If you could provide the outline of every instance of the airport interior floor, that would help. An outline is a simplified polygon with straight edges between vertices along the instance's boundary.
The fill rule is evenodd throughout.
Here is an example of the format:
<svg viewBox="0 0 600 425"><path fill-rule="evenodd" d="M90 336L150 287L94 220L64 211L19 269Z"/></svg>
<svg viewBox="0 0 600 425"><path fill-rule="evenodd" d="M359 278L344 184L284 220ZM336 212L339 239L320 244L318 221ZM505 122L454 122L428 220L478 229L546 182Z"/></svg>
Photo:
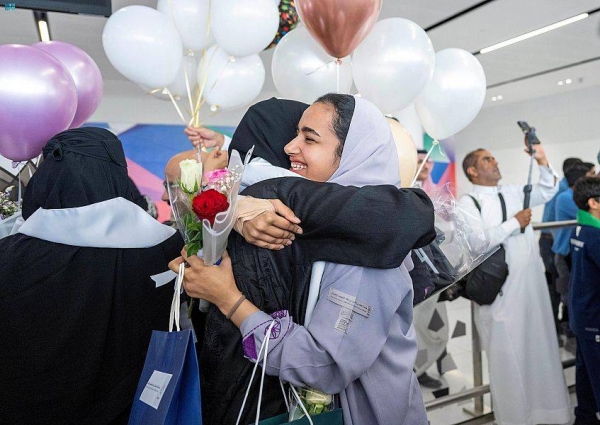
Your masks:
<svg viewBox="0 0 600 425"><path fill-rule="evenodd" d="M427 372L431 377L442 380L443 388L448 387L450 394L456 393L462 390L473 388L472 341L471 337L472 326L470 301L461 298L447 303L448 319L450 326L450 333L452 334L456 323L461 322L466 325L466 334L459 337L450 338L447 349L456 365L456 369L446 372L440 377L436 365L431 366ZM465 411L473 408L474 404L472 399L429 411L428 418L431 425L446 425L459 424L474 417ZM573 385L575 381L575 368L571 367L564 370L567 385ZM434 390L422 388L423 397L425 402L435 399ZM488 384L489 380L486 357L483 352L483 383ZM560 351L562 360L572 359L574 355L561 347ZM484 399L485 411L488 412L491 405L490 394L485 394ZM572 406L576 406L576 398L573 392L571 396Z"/></svg>

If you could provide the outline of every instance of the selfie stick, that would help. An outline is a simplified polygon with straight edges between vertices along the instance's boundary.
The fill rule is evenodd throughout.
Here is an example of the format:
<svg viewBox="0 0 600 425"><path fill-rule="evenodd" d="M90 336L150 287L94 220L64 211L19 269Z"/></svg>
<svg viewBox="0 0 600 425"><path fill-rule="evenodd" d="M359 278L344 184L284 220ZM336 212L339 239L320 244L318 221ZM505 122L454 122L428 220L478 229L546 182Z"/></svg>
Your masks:
<svg viewBox="0 0 600 425"><path fill-rule="evenodd" d="M527 184L523 187L524 196L524 200L523 209L529 208L530 204L530 196L532 189L532 173L534 157L535 149L534 151L532 142L535 137L535 133L531 130L526 133L527 139L527 145L530 155L530 163L529 168L528 179ZM524 233L525 227L521 229L521 233Z"/></svg>

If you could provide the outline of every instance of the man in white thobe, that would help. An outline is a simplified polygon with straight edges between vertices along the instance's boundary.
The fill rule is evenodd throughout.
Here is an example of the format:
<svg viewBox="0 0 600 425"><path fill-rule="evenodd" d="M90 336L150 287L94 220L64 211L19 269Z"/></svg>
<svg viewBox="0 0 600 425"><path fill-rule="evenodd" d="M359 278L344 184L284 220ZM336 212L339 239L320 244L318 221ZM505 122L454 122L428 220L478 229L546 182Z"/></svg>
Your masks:
<svg viewBox="0 0 600 425"><path fill-rule="evenodd" d="M505 247L509 274L501 292L491 305L477 306L475 310L475 323L488 358L491 391L496 421L500 425L560 424L570 422L569 400L561 363L557 338L552 319L552 309L539 250L533 230L529 223L532 214L529 208L523 210L524 194L522 185L497 185L501 177L497 162L488 150L479 149L468 154L463 161L463 169L467 177L473 184L472 193L461 197L459 201L470 213L467 218L472 229L484 229L492 250L501 244ZM533 155L539 167L540 178L538 183L532 187L530 206L534 207L550 200L557 190L556 175L549 164L542 146L537 144ZM504 196L508 219L502 223L502 210L498 193ZM470 195L476 199L482 209L480 213Z"/></svg>

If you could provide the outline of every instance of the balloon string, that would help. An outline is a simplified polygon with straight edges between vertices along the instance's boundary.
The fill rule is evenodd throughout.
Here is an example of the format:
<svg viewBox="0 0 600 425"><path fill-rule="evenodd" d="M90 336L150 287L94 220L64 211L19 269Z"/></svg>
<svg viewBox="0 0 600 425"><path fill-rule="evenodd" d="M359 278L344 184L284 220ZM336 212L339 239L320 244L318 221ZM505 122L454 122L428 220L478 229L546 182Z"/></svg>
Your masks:
<svg viewBox="0 0 600 425"><path fill-rule="evenodd" d="M229 60L227 61L219 72L217 76L217 77L213 83L209 88L209 90L212 90L219 82L223 74L231 63L235 62L235 57L233 56L229 56ZM219 113L219 105L213 105L215 113L210 116L213 116ZM217 49L213 52L213 56L219 48L217 45ZM206 84L206 80L205 79L204 84ZM205 99L201 102L204 103ZM211 63L212 61L212 56L211 58Z"/></svg>
<svg viewBox="0 0 600 425"><path fill-rule="evenodd" d="M21 209L22 201L22 196L21 179L21 175L22 167L18 172L18 199L17 203L19 210Z"/></svg>
<svg viewBox="0 0 600 425"><path fill-rule="evenodd" d="M191 111L190 110L191 119L187 125L191 125L194 118L194 109L192 105L192 99L190 91L189 82L186 69L185 64L182 64L183 68L186 85L187 92L190 103L190 107ZM169 11L172 21L176 28L179 33L181 32L177 25L177 21L175 18L173 8L172 0L168 0ZM152 94L163 90L161 89L156 89L149 92ZM182 113L178 110L180 117L182 117ZM174 106L178 109L177 105ZM184 125L186 122L184 119Z"/></svg>
<svg viewBox="0 0 600 425"><path fill-rule="evenodd" d="M194 120L195 116L195 113L193 105L192 100L190 85L186 67L185 68L185 64L183 64L184 75L186 87L188 98L190 105L190 113L191 117L188 126L192 124Z"/></svg>
<svg viewBox="0 0 600 425"><path fill-rule="evenodd" d="M416 182L417 178L423 169L426 163L434 149L439 143L435 138L432 143L432 145L428 151L424 159L422 160L421 165L418 169L414 176L412 181L410 187L414 187L414 186Z"/></svg>
<svg viewBox="0 0 600 425"><path fill-rule="evenodd" d="M166 93L169 97L172 102L172 103L181 119L184 125L186 125L187 121L184 117L176 101L170 91L166 86L164 89L164 93Z"/></svg>
<svg viewBox="0 0 600 425"><path fill-rule="evenodd" d="M206 71L207 65L205 59L207 49L206 46L202 50L200 75L202 75L202 79L198 79L198 88L197 95L195 103L195 109L193 109L193 124L196 128L200 126L200 116L199 112L204 102L203 98L203 94L207 79ZM210 33L211 21L211 3L209 0L208 5L207 21L206 30L206 37L208 38ZM208 66L210 69L210 64L212 61L212 55Z"/></svg>
<svg viewBox="0 0 600 425"><path fill-rule="evenodd" d="M337 83L336 88L336 92L339 93L340 93L340 69L341 63L340 59L337 59L336 62L336 81Z"/></svg>
<svg viewBox="0 0 600 425"><path fill-rule="evenodd" d="M327 66L333 62L335 62L335 60L333 60L324 63L316 68L312 71L309 72L305 74L306 76L311 75L318 71L325 66Z"/></svg>
<svg viewBox="0 0 600 425"><path fill-rule="evenodd" d="M196 127L200 126L199 119L199 111L205 100L203 95L207 81L208 77L207 69L210 69L214 56L218 48L213 51L213 52L207 62L206 57L206 48L203 50L201 62L201 72L202 78L200 83L199 81L199 89L198 96L196 100L195 119L195 123L194 123Z"/></svg>
<svg viewBox="0 0 600 425"><path fill-rule="evenodd" d="M168 0L167 3L168 3L169 13L172 21L178 32L178 33L182 33L178 27L177 22L174 15L172 0ZM182 114L179 108L170 92L166 94L168 94L179 115L186 125L186 120L184 119ZM188 95L189 100L190 98L190 107L191 105L191 99L189 87L189 83L185 66L182 62ZM160 91L164 91L161 89L155 89L150 92L151 95ZM192 106L190 114L193 114L193 108ZM193 118L192 116L190 123Z"/></svg>

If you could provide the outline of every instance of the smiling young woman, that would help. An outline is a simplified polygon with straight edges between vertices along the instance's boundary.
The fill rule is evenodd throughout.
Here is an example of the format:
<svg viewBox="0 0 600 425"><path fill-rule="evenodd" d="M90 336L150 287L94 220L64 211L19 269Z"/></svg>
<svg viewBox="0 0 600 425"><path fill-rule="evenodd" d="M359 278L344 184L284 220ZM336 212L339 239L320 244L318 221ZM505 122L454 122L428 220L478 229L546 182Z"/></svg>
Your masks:
<svg viewBox="0 0 600 425"><path fill-rule="evenodd" d="M310 180L322 182L329 180L339 166L344 144L350 125L354 108L354 100L351 96L342 97L329 94L321 97L305 111L299 123L297 136L283 149L290 158L291 164L290 170Z"/></svg>

